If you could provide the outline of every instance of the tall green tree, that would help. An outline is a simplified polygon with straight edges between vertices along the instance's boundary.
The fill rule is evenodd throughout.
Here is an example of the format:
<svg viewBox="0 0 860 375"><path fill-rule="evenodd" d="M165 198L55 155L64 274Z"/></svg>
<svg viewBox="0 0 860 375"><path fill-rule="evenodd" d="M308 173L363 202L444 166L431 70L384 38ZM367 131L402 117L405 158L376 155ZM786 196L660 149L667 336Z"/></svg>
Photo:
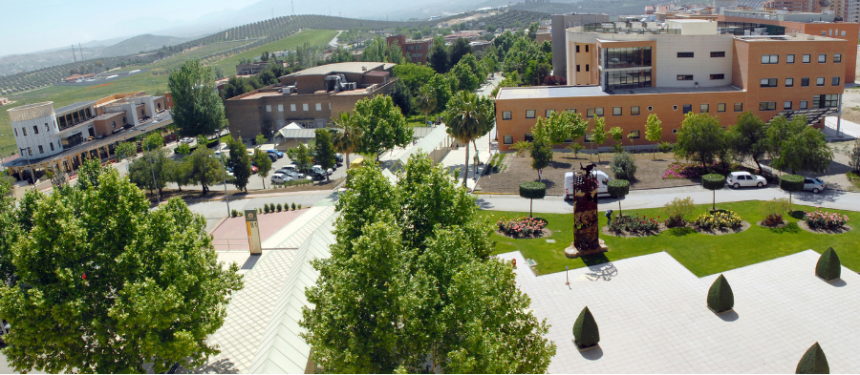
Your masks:
<svg viewBox="0 0 860 375"><path fill-rule="evenodd" d="M727 148L725 132L720 126L717 118L708 115L704 113L696 114L688 112L677 135L678 142L673 150L677 156L701 162L703 167L713 163Z"/></svg>
<svg viewBox="0 0 860 375"><path fill-rule="evenodd" d="M312 168L312 158L309 151L308 147L303 143L299 143L298 146L287 150L288 157L294 162L297 169L303 171Z"/></svg>
<svg viewBox="0 0 860 375"><path fill-rule="evenodd" d="M143 151L154 151L160 149L165 146L164 139L159 132L154 132L147 135L142 141L142 146Z"/></svg>
<svg viewBox="0 0 860 375"><path fill-rule="evenodd" d="M379 154L397 147L404 147L411 142L413 129L407 124L404 116L394 104L391 97L379 95L374 97L360 100L356 103L353 117L357 127L361 130L361 140L358 145L358 152L364 154L375 155L378 161Z"/></svg>
<svg viewBox="0 0 860 375"><path fill-rule="evenodd" d="M394 86L391 91L390 96L395 105L400 109L401 113L405 116L410 116L413 112L413 99L410 91L406 84L399 80L394 82Z"/></svg>
<svg viewBox="0 0 860 375"><path fill-rule="evenodd" d="M484 74L483 69L477 65L479 65L473 55L469 54L460 59L462 60L453 66L451 73L457 80L459 84L458 90L470 91L474 91L480 87L481 82L483 82Z"/></svg>
<svg viewBox="0 0 860 375"><path fill-rule="evenodd" d="M230 154L226 162L226 167L233 171L232 182L237 189L247 192L247 185L252 174L250 159L245 144L239 139L235 139L231 138L227 143Z"/></svg>
<svg viewBox="0 0 860 375"><path fill-rule="evenodd" d="M727 134L729 147L736 156L742 158L751 158L757 165L759 174L763 173L760 161L766 154L768 149L767 127L764 122L750 111L746 111L739 115L737 119L736 125L730 127Z"/></svg>
<svg viewBox="0 0 860 375"><path fill-rule="evenodd" d="M212 69L202 65L198 59L185 60L187 61L178 69L171 71L168 77L168 89L173 104L170 110L172 118L178 129L181 136L190 137L212 134L224 127L226 120L223 103L214 84Z"/></svg>
<svg viewBox="0 0 860 375"><path fill-rule="evenodd" d="M495 121L494 114L494 104L491 99L480 96L472 92L460 91L451 99L448 105L448 109L445 115L445 120L447 127L447 131L449 135L460 142L465 143L466 151L464 169L463 186L466 186L468 177L469 155L469 143L489 133ZM475 145L476 153L478 147Z"/></svg>
<svg viewBox="0 0 860 375"><path fill-rule="evenodd" d="M599 146L606 142L607 137L607 133L605 130L605 119L602 117L596 117L594 121L594 129L591 135L591 141L595 146L595 150L597 154L599 163L600 161L600 153Z"/></svg>
<svg viewBox="0 0 860 375"><path fill-rule="evenodd" d="M411 63L405 63L407 64L398 65L392 68L395 77L399 80L406 84L413 96L418 94L419 90L437 73L430 67Z"/></svg>
<svg viewBox="0 0 860 375"><path fill-rule="evenodd" d="M435 94L430 86L424 84L419 91L418 95L414 98L415 104L415 108L425 116L424 121L425 126L428 122L428 116L435 111L437 105L436 100Z"/></svg>
<svg viewBox="0 0 860 375"><path fill-rule="evenodd" d="M171 180L171 172L175 161L168 156L166 150L161 149L157 149L152 151L144 151L143 156L133 161L129 166L129 180L142 189L157 190L159 194L163 194L163 190Z"/></svg>
<svg viewBox="0 0 860 375"><path fill-rule="evenodd" d="M501 372L534 373L545 372L556 346L545 338L548 328L545 322L539 322L528 310L529 298L516 287L514 274L509 265L489 256L493 247L489 237L492 230L478 219L474 200L465 189L459 188L444 168L434 164L424 155L416 155L402 168L397 186L392 186L375 165L350 170L350 189L337 202L336 240L329 259L313 261L321 275L315 286L305 292L312 308L304 308L302 326L308 330L302 337L311 345L315 362L332 372L371 373L422 372L426 363L441 372Z"/></svg>
<svg viewBox="0 0 860 375"><path fill-rule="evenodd" d="M18 241L19 237L27 233L20 227L17 215L18 211L15 206L15 200L11 194L12 190L10 182L5 179L0 178L0 278L2 278L2 285L6 285L13 286L16 282L16 270L13 262L14 254L13 250L14 246Z"/></svg>
<svg viewBox="0 0 860 375"><path fill-rule="evenodd" d="M168 173L168 181L175 183L177 186L179 191L182 191L182 186L188 185L193 183L193 182L190 170L190 165L184 160L171 162L170 167Z"/></svg>
<svg viewBox="0 0 860 375"><path fill-rule="evenodd" d="M265 181L269 174L272 169L272 161L268 155L268 153L263 151L259 148L255 148L253 158L255 164L258 169L257 175L261 178L263 185L263 189L266 189Z"/></svg>
<svg viewBox="0 0 860 375"><path fill-rule="evenodd" d="M347 112L342 112L334 121L336 128L331 136L333 145L336 151L345 154L345 159L346 169L348 170L350 166L350 160L349 156L357 150L361 137L361 131L357 126L352 115Z"/></svg>
<svg viewBox="0 0 860 375"><path fill-rule="evenodd" d="M118 162L125 159L129 159L133 157L137 154L137 146L132 142L121 142L115 149L115 154ZM127 165L127 171L129 166Z"/></svg>
<svg viewBox="0 0 860 375"><path fill-rule="evenodd" d="M212 150L204 147L199 147L194 152L183 159L183 162L188 164L188 169L192 182L201 186L203 195L207 194L210 186L217 183L223 179L223 166Z"/></svg>
<svg viewBox="0 0 860 375"><path fill-rule="evenodd" d="M428 57L428 65L434 69L437 73L442 74L447 73L451 68L448 48L444 42L444 38L435 38Z"/></svg>
<svg viewBox="0 0 860 375"><path fill-rule="evenodd" d="M336 167L336 154L331 137L331 132L327 129L315 129L315 159L317 164L321 166L323 170L327 170L327 169ZM328 174L326 174L326 181L330 180Z"/></svg>
<svg viewBox="0 0 860 375"><path fill-rule="evenodd" d="M225 269L217 260L203 217L192 213L181 199L174 198L152 211L142 191L111 168L100 170L96 187L85 182L86 189L61 188L38 203L32 230L15 244L13 262L22 286L0 288L0 315L15 328L2 338L9 346L3 351L15 371L28 371L102 373L146 373L145 363L151 364L154 372L165 372L177 361L189 368L201 365L208 356L218 354L218 349L205 343L206 338L223 325L229 296L243 286L236 264Z"/></svg>
<svg viewBox="0 0 860 375"><path fill-rule="evenodd" d="M647 140L651 142L658 143L662 142L662 123L659 119L656 114L650 114L646 120L645 129L646 130L645 135ZM656 157L656 154L653 155Z"/></svg>
<svg viewBox="0 0 860 375"><path fill-rule="evenodd" d="M469 41L464 38L457 38L450 47L449 54L449 67L454 67L466 56L473 53L473 51Z"/></svg>
<svg viewBox="0 0 860 375"><path fill-rule="evenodd" d="M824 133L817 129L810 127L805 127L801 132L792 135L781 144L782 151L778 157L773 159L772 166L781 170L788 170L795 174L801 171L806 171L820 173L826 172L832 162L834 155L832 150L828 145Z"/></svg>
<svg viewBox="0 0 860 375"><path fill-rule="evenodd" d="M433 112L435 113L444 112L447 104L457 90L458 84L457 79L450 75L435 74L427 83L426 86L434 93L436 104L436 108Z"/></svg>
<svg viewBox="0 0 860 375"><path fill-rule="evenodd" d="M623 130L619 127L613 127L607 132L611 136L615 143L613 145L613 150L615 153L619 153L623 151L623 147L621 143L623 136Z"/></svg>
<svg viewBox="0 0 860 375"><path fill-rule="evenodd" d="M766 131L767 135L767 141L768 153L772 160L780 159L784 144L793 136L802 132L807 126L806 117L802 115L794 117L790 121L781 115L774 118L770 121Z"/></svg>

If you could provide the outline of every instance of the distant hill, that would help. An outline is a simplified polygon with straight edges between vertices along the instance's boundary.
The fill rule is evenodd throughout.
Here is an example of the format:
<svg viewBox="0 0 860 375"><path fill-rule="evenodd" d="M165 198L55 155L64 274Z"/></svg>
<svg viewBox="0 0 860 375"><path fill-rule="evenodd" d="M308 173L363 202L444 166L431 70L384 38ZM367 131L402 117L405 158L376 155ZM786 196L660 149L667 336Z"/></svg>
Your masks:
<svg viewBox="0 0 860 375"><path fill-rule="evenodd" d="M145 34L124 40L114 45L104 48L101 53L100 57L110 57L136 54L142 52L152 51L160 48L164 46L171 46L183 43L190 39L168 36L164 36Z"/></svg>
<svg viewBox="0 0 860 375"><path fill-rule="evenodd" d="M553 14L560 14L576 12L579 7L577 4L563 3L520 3L509 6L509 8L513 10L521 10L533 12Z"/></svg>

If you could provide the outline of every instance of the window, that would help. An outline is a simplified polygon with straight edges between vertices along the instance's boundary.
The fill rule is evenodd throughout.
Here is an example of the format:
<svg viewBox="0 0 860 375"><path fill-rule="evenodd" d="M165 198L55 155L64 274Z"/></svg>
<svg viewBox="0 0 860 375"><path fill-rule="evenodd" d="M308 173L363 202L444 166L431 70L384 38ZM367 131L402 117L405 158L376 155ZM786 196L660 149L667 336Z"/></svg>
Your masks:
<svg viewBox="0 0 860 375"><path fill-rule="evenodd" d="M809 78L802 78L801 81L801 87L808 87L809 85Z"/></svg>
<svg viewBox="0 0 860 375"><path fill-rule="evenodd" d="M55 150L53 143L49 143L50 147L50 150L53 151Z"/></svg>
<svg viewBox="0 0 860 375"><path fill-rule="evenodd" d="M826 63L826 54L819 54L818 57L818 63Z"/></svg>
<svg viewBox="0 0 860 375"><path fill-rule="evenodd" d="M18 135L17 128L14 129L15 133L16 138Z"/></svg>
<svg viewBox="0 0 860 375"><path fill-rule="evenodd" d="M297 111L296 110L296 104L290 104L290 110L293 112Z"/></svg>
<svg viewBox="0 0 860 375"><path fill-rule="evenodd" d="M26 128L22 127L22 131L24 136L27 136Z"/></svg>
<svg viewBox="0 0 860 375"><path fill-rule="evenodd" d="M789 64L793 64L795 61L795 55L793 54L788 54L786 57L786 62Z"/></svg>
<svg viewBox="0 0 860 375"><path fill-rule="evenodd" d="M813 109L818 108L832 108L838 106L839 98L839 94L828 94L826 95L817 95L813 96L813 102L812 107Z"/></svg>
<svg viewBox="0 0 860 375"><path fill-rule="evenodd" d="M589 45L585 45L585 52L589 52Z"/></svg>
<svg viewBox="0 0 860 375"><path fill-rule="evenodd" d="M725 57L725 52L723 51L715 51L717 52L712 51L711 53L710 51L710 57L714 58L721 57Z"/></svg>
<svg viewBox="0 0 860 375"><path fill-rule="evenodd" d="M580 66L578 63L576 66L576 72L580 72L581 70Z"/></svg>
<svg viewBox="0 0 860 375"><path fill-rule="evenodd" d="M724 74L711 74L710 77L711 80L721 80L725 79L725 78Z"/></svg>
<svg viewBox="0 0 860 375"><path fill-rule="evenodd" d="M604 115L604 108L602 107L598 107L600 108L595 108L595 115L599 117L603 117Z"/></svg>
<svg viewBox="0 0 860 375"><path fill-rule="evenodd" d="M536 111L534 110L526 110L526 118L535 118L536 116Z"/></svg>
<svg viewBox="0 0 860 375"><path fill-rule="evenodd" d="M47 123L45 123L45 130L46 132L50 130L49 124Z"/></svg>
<svg viewBox="0 0 860 375"><path fill-rule="evenodd" d="M783 108L786 110L788 110L792 109L792 101L785 101L784 104Z"/></svg>
<svg viewBox="0 0 860 375"><path fill-rule="evenodd" d="M843 30L841 33L841 36L846 36L846 31Z"/></svg>
<svg viewBox="0 0 860 375"><path fill-rule="evenodd" d="M840 84L840 77L832 77L832 86L839 86Z"/></svg>
<svg viewBox="0 0 860 375"><path fill-rule="evenodd" d="M762 56L761 60L762 64L777 64L779 60L779 55L762 55Z"/></svg>
<svg viewBox="0 0 860 375"><path fill-rule="evenodd" d="M503 120L512 120L511 111L504 111L502 112L503 116Z"/></svg>
<svg viewBox="0 0 860 375"><path fill-rule="evenodd" d="M590 133L586 133L584 137L584 143L591 143L592 141L591 135Z"/></svg>
<svg viewBox="0 0 860 375"><path fill-rule="evenodd" d="M534 138L532 133L525 133L524 136L525 141L528 142L533 142Z"/></svg>
<svg viewBox="0 0 860 375"><path fill-rule="evenodd" d="M683 113L685 114L692 111L692 107L691 104L686 104L684 105L683 106Z"/></svg>
<svg viewBox="0 0 860 375"><path fill-rule="evenodd" d="M822 31L821 34L823 36L827 36L827 31Z"/></svg>
<svg viewBox="0 0 860 375"><path fill-rule="evenodd" d="M734 103L734 112L742 112L743 110L743 103Z"/></svg>
<svg viewBox="0 0 860 375"><path fill-rule="evenodd" d="M594 117L594 110L590 108L588 109L587 110L587 118L590 118Z"/></svg>
<svg viewBox="0 0 860 375"><path fill-rule="evenodd" d="M603 48L600 57L600 61L604 69L614 69L623 68L625 69L643 67L648 67L652 66L652 49L649 45L644 47Z"/></svg>
<svg viewBox="0 0 860 375"><path fill-rule="evenodd" d="M116 122L114 121L112 121L112 129L116 129Z"/></svg>
<svg viewBox="0 0 860 375"><path fill-rule="evenodd" d="M38 145L39 153L42 154L44 153L44 150L42 145Z"/></svg>
<svg viewBox="0 0 860 375"><path fill-rule="evenodd" d="M32 149L29 147L27 148L29 156L32 156L33 154Z"/></svg>
<svg viewBox="0 0 860 375"><path fill-rule="evenodd" d="M33 126L34 134L39 134L39 130L37 126L33 125L35 126Z"/></svg>
<svg viewBox="0 0 860 375"><path fill-rule="evenodd" d="M588 64L586 64L586 72L589 72L590 70L590 65Z"/></svg>
<svg viewBox="0 0 860 375"><path fill-rule="evenodd" d="M682 81L686 80L689 81L693 80L693 75L677 75L677 80Z"/></svg>
<svg viewBox="0 0 860 375"><path fill-rule="evenodd" d="M786 78L785 81L785 87L793 87L793 78Z"/></svg>
<svg viewBox="0 0 860 375"><path fill-rule="evenodd" d="M278 104L278 112L284 112L284 109L282 104Z"/></svg>
<svg viewBox="0 0 860 375"><path fill-rule="evenodd" d="M800 101L799 109L808 109L808 101Z"/></svg>
<svg viewBox="0 0 860 375"><path fill-rule="evenodd" d="M266 112L270 112L272 111L271 109L271 105L266 105Z"/></svg>
<svg viewBox="0 0 860 375"><path fill-rule="evenodd" d="M818 77L816 81L817 86L824 86L825 84L825 78L823 77Z"/></svg>
<svg viewBox="0 0 860 375"><path fill-rule="evenodd" d="M649 70L644 70L632 69L630 70L617 70L607 71L603 73L603 81L607 90L647 87L651 87L652 72Z"/></svg>
<svg viewBox="0 0 860 375"><path fill-rule="evenodd" d="M700 104L700 113L708 113L709 111L709 104Z"/></svg>
<svg viewBox="0 0 860 375"><path fill-rule="evenodd" d="M622 114L622 107L613 107L613 116L621 116Z"/></svg>
<svg viewBox="0 0 860 375"><path fill-rule="evenodd" d="M575 109L567 109L566 111L570 113L577 113L577 110Z"/></svg>
<svg viewBox="0 0 860 375"><path fill-rule="evenodd" d="M673 105L673 110L676 111L677 111L678 107L677 105Z"/></svg>
<svg viewBox="0 0 860 375"><path fill-rule="evenodd" d="M640 137L640 130L632 130L629 135L628 138L633 139L639 139Z"/></svg>
<svg viewBox="0 0 860 375"><path fill-rule="evenodd" d="M811 59L811 55L809 54L805 54L803 55L802 56L802 63L810 63Z"/></svg>
<svg viewBox="0 0 860 375"><path fill-rule="evenodd" d="M774 78L765 78L760 80L760 87L777 87L778 85L778 79Z"/></svg>
<svg viewBox="0 0 860 375"><path fill-rule="evenodd" d="M717 106L717 112L726 112L726 104L724 103L718 103Z"/></svg>
<svg viewBox="0 0 860 375"><path fill-rule="evenodd" d="M650 112L653 111L653 106L648 106L647 110Z"/></svg>
<svg viewBox="0 0 860 375"><path fill-rule="evenodd" d="M503 138L504 145L505 144L512 144L513 142L512 136L510 135L505 135Z"/></svg>
<svg viewBox="0 0 860 375"><path fill-rule="evenodd" d="M553 109L547 109L545 112L545 117L548 118L556 111Z"/></svg>
<svg viewBox="0 0 860 375"><path fill-rule="evenodd" d="M841 63L841 59L842 55L840 54L834 54L833 58L833 62L836 63Z"/></svg>
<svg viewBox="0 0 860 375"><path fill-rule="evenodd" d="M678 58L692 58L694 57L694 53L692 52L678 52L677 55Z"/></svg>
<svg viewBox="0 0 860 375"><path fill-rule="evenodd" d="M580 51L580 46L578 45L576 45L576 53L579 53Z"/></svg>
<svg viewBox="0 0 860 375"><path fill-rule="evenodd" d="M760 106L759 110L762 111L771 111L776 109L776 102L760 102Z"/></svg>
<svg viewBox="0 0 860 375"><path fill-rule="evenodd" d="M321 111L322 109L321 103L316 103L315 108L316 111Z"/></svg>
<svg viewBox="0 0 860 375"><path fill-rule="evenodd" d="M672 129L672 133L675 134L677 134L678 130L679 129Z"/></svg>
<svg viewBox="0 0 860 375"><path fill-rule="evenodd" d="M640 113L640 107L638 106L632 106L630 112L631 115L639 115Z"/></svg>

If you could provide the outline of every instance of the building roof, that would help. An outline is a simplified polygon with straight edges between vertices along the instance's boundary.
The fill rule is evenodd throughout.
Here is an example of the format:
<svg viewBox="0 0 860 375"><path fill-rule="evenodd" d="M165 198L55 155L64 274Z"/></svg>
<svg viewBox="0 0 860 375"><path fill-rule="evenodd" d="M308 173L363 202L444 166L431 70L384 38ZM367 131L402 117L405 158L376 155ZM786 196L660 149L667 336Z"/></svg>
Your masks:
<svg viewBox="0 0 860 375"><path fill-rule="evenodd" d="M55 113L59 115L60 114L73 111L79 109L93 105L98 101L86 101L84 102L79 102L68 105L55 110Z"/></svg>
<svg viewBox="0 0 860 375"><path fill-rule="evenodd" d="M284 76L287 77L294 77L318 75L327 75L335 73L363 73L380 67L386 71L397 64L378 62L346 62L344 63L328 64L310 68Z"/></svg>
<svg viewBox="0 0 860 375"><path fill-rule="evenodd" d="M620 89L608 91L603 91L602 87L598 86L556 86L522 87L517 88L505 87L501 88L498 93L497 100L520 99L540 99L574 97L588 97L620 95L687 93L727 92L734 91L744 91L736 86L729 85L727 86L690 88L676 87L649 87L630 89Z"/></svg>

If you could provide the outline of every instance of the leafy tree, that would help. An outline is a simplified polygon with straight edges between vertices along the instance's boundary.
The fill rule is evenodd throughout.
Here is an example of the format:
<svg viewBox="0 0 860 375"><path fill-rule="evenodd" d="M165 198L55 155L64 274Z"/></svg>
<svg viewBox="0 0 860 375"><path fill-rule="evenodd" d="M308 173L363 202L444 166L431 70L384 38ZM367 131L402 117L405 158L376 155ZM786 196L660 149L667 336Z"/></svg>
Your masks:
<svg viewBox="0 0 860 375"><path fill-rule="evenodd" d="M457 38L450 47L449 63L448 67L454 67L459 63L461 59L468 55L473 53L473 51L469 41L464 38Z"/></svg>
<svg viewBox="0 0 860 375"><path fill-rule="evenodd" d="M336 164L336 153L331 138L331 132L327 129L315 129L315 162L322 167L323 171L330 168L334 168ZM326 181L330 180L328 174L326 174Z"/></svg>
<svg viewBox="0 0 860 375"><path fill-rule="evenodd" d="M410 63L405 63L407 64L397 65L392 69L395 77L396 77L408 87L413 96L417 95L420 89L436 74L433 68L426 66Z"/></svg>
<svg viewBox="0 0 860 375"><path fill-rule="evenodd" d="M475 57L469 54L452 68L451 73L457 80L459 83L458 89L460 90L472 92L479 88L482 80L472 69L466 61L470 56L473 61Z"/></svg>
<svg viewBox="0 0 860 375"><path fill-rule="evenodd" d="M532 142L530 151L532 158L532 168L537 171L546 168L552 160L553 154L553 149L551 144L546 137L535 137L534 141ZM539 172L538 176L540 181L541 174Z"/></svg>
<svg viewBox="0 0 860 375"><path fill-rule="evenodd" d="M802 132L807 127L806 122L806 117L802 115L794 117L790 121L781 115L772 119L767 127L767 143L769 156L774 160L780 157L785 142L794 135Z"/></svg>
<svg viewBox="0 0 860 375"><path fill-rule="evenodd" d="M599 146L606 142L607 137L607 133L605 130L605 119L602 117L596 117L594 123L594 129L591 135L591 141L595 146L595 150L597 154L599 163L600 161L600 153Z"/></svg>
<svg viewBox="0 0 860 375"><path fill-rule="evenodd" d="M448 49L444 42L444 38L438 38L434 42L428 57L428 65L434 69L437 73L442 74L447 73L451 68ZM438 40L441 39L441 42Z"/></svg>
<svg viewBox="0 0 860 375"><path fill-rule="evenodd" d="M170 110L171 115L178 129L181 136L193 137L206 134L212 134L224 127L226 121L223 103L214 86L212 68L203 66L198 59L185 60L187 61L178 69L171 71L168 77L168 88L173 104Z"/></svg>
<svg viewBox="0 0 860 375"><path fill-rule="evenodd" d="M474 200L465 189L455 187L456 183L444 168L435 165L424 155L416 155L403 167L397 186L392 186L375 165L350 170L350 188L337 202L336 243L331 247L332 257L312 262L320 273L319 281L305 292L312 308L304 308L302 326L308 330L302 336L312 347L313 359L328 371L362 373L418 372L424 369L425 362L442 372L544 372L556 347L543 337L547 331L546 323L540 323L528 312L529 300L517 287L509 265L489 256L493 246L489 238L491 229L479 221Z"/></svg>
<svg viewBox="0 0 860 375"><path fill-rule="evenodd" d="M703 167L713 163L718 155L727 149L726 144L725 131L720 127L718 119L704 114L695 114L689 111L686 115L681 127L677 135L678 141L675 147L674 151L677 156L700 161Z"/></svg>
<svg viewBox="0 0 860 375"><path fill-rule="evenodd" d="M629 194L630 187L630 183L628 180L617 178L608 182L607 186L609 194L613 197L618 198L619 210L619 217L622 217L621 202L625 196Z"/></svg>
<svg viewBox="0 0 860 375"><path fill-rule="evenodd" d="M492 78L495 78L495 74L498 64L497 57L493 54L488 54L481 59L481 64L482 63L486 71L490 73Z"/></svg>
<svg viewBox="0 0 860 375"><path fill-rule="evenodd" d="M193 214L179 198L153 210L141 191L114 170L106 168L100 171L97 186L88 184L86 189L61 188L38 204L32 230L15 245L14 264L23 287L0 288L0 314L15 327L3 338L9 346L3 351L15 371L78 372L92 373L147 372L143 364L150 363L154 372L165 372L177 361L192 367L201 365L207 357L220 351L206 344L206 338L223 325L229 296L243 287L237 264L225 269L217 260L203 217Z"/></svg>
<svg viewBox="0 0 860 375"><path fill-rule="evenodd" d="M715 205L715 191L723 189L725 185L725 181L726 177L722 175L714 173L702 175L702 181L703 187L707 189L712 191L712 210L716 210Z"/></svg>
<svg viewBox="0 0 860 375"><path fill-rule="evenodd" d="M853 169L855 174L860 173L860 139L856 139L852 149L849 154L849 166Z"/></svg>
<svg viewBox="0 0 860 375"><path fill-rule="evenodd" d="M614 155L610 164L610 168L617 179L631 180L635 180L635 175L637 168L635 161L631 154L626 152L621 152Z"/></svg>
<svg viewBox="0 0 860 375"><path fill-rule="evenodd" d="M227 143L230 154L226 162L226 166L232 170L233 176L232 182L238 190L245 190L247 193L247 185L252 173L250 159L245 145L240 139L238 140L230 138Z"/></svg>
<svg viewBox="0 0 860 375"><path fill-rule="evenodd" d="M190 165L183 161L174 161L169 163L170 169L169 167L168 173L167 180L177 184L179 191L182 191L182 186L191 184L192 180L190 170Z"/></svg>
<svg viewBox="0 0 860 375"><path fill-rule="evenodd" d="M645 136L647 140L651 142L658 143L662 141L662 123L659 119L656 114L650 114L646 120L645 129Z"/></svg>
<svg viewBox="0 0 860 375"><path fill-rule="evenodd" d="M121 142L115 149L115 154L118 162L123 160L127 158L131 158L137 154L137 149L136 145L132 142Z"/></svg>
<svg viewBox="0 0 860 375"><path fill-rule="evenodd" d="M459 91L451 100L448 105L448 109L445 115L445 120L448 134L455 139L466 144L466 150L463 179L463 186L466 186L468 177L469 155L469 143L489 133L495 121L494 114L494 106L492 100L478 95L472 92ZM475 146L477 153L477 146Z"/></svg>
<svg viewBox="0 0 860 375"><path fill-rule="evenodd" d="M512 150L513 149L517 151L516 152L517 157L521 157L532 148L532 144L531 142L523 141L517 141L511 145Z"/></svg>
<svg viewBox="0 0 860 375"><path fill-rule="evenodd" d="M349 169L350 165L349 156L357 149L361 136L360 130L355 124L354 118L347 112L343 112L333 121L338 129L334 129L332 136L332 143L336 151L345 154L345 162L347 170Z"/></svg>
<svg viewBox="0 0 860 375"><path fill-rule="evenodd" d="M298 146L287 150L288 157L295 163L297 169L302 170L306 170L312 168L312 158L308 148L305 144L301 143Z"/></svg>
<svg viewBox="0 0 860 375"><path fill-rule="evenodd" d="M532 207L533 199L543 199L546 194L546 184L541 182L524 182L519 185L519 195L524 198L530 199L530 217L533 217Z"/></svg>
<svg viewBox="0 0 860 375"><path fill-rule="evenodd" d="M266 189L265 185L265 181L269 174L272 169L272 161L268 155L268 153L256 148L254 152L253 159L255 164L258 169L257 175L262 179L263 185L263 189Z"/></svg>
<svg viewBox="0 0 860 375"><path fill-rule="evenodd" d="M264 134L257 134L255 137L255 143L256 145L260 145L265 144L265 143L267 140Z"/></svg>
<svg viewBox="0 0 860 375"><path fill-rule="evenodd" d="M620 153L624 151L623 146L621 142L623 138L623 130L619 127L612 127L608 132L609 134L615 142L612 147L615 153Z"/></svg>
<svg viewBox="0 0 860 375"><path fill-rule="evenodd" d="M19 237L27 233L19 226L18 211L15 206L15 201L11 194L11 184L5 179L0 179L0 276L3 282L1 285L5 285L14 286L16 282L16 269L13 262L14 254L13 248L18 241ZM39 190L28 190L28 192L35 191L31 195ZM24 207L23 202L19 207Z"/></svg>
<svg viewBox="0 0 860 375"><path fill-rule="evenodd" d="M428 117L436 108L436 98L435 94L430 86L425 85L420 88L418 95L414 99L415 104L414 107L425 116L424 123L426 125L428 121Z"/></svg>
<svg viewBox="0 0 860 375"><path fill-rule="evenodd" d="M161 149L157 149L153 151L145 151L142 157L135 160L129 165L129 179L136 185L141 188L145 188L151 191L158 190L158 194L163 194L163 190L171 180L170 174L174 161L167 155L166 150Z"/></svg>
<svg viewBox="0 0 860 375"><path fill-rule="evenodd" d="M756 116L750 111L746 111L738 116L736 125L730 127L727 135L730 148L735 155L742 158L749 157L755 162L758 168L758 173L762 174L762 168L760 161L765 155L768 149L767 127L763 121Z"/></svg>
<svg viewBox="0 0 860 375"><path fill-rule="evenodd" d="M588 122L584 120L580 114L566 111L559 112L555 111L548 118L539 117L535 125L532 130L533 135L541 136L545 134L550 143L554 145L563 143L569 139L576 139L584 136L588 126Z"/></svg>
<svg viewBox="0 0 860 375"><path fill-rule="evenodd" d="M446 110L446 106L457 90L458 83L453 76L437 74L432 77L427 83L426 86L434 93L436 104L436 109L432 112L442 112Z"/></svg>
<svg viewBox="0 0 860 375"><path fill-rule="evenodd" d="M157 133L151 133L145 137L142 141L142 145L141 146L144 151L153 151L157 150L161 148L165 145L163 137Z"/></svg>
<svg viewBox="0 0 860 375"><path fill-rule="evenodd" d="M186 143L182 143L174 149L175 154L185 155L190 154L191 150L191 147Z"/></svg>
<svg viewBox="0 0 860 375"><path fill-rule="evenodd" d="M832 150L827 144L825 135L820 131L812 127L792 125L792 123L800 124L800 121L793 121L785 127L800 131L793 133L774 134L773 140L778 143L771 144L772 150L779 150L772 162L773 167L781 170L786 169L795 174L799 171L808 171L820 173L825 172L829 167L834 155ZM776 132L782 129L772 129Z"/></svg>
<svg viewBox="0 0 860 375"><path fill-rule="evenodd" d="M204 147L198 147L192 154L183 159L183 162L188 163L189 174L193 183L201 185L203 196L210 191L208 187L222 180L223 176L223 168L221 163L212 150Z"/></svg>
<svg viewBox="0 0 860 375"><path fill-rule="evenodd" d="M401 112L404 116L408 116L412 114L413 110L412 106L413 102L412 95L409 89L404 82L397 80L394 84L390 96L395 105L399 108Z"/></svg>
<svg viewBox="0 0 860 375"><path fill-rule="evenodd" d="M537 32L539 28L539 24L537 22L533 22L529 25L528 30L528 34L529 39L534 40L536 40Z"/></svg>
<svg viewBox="0 0 860 375"><path fill-rule="evenodd" d="M412 128L408 125L403 115L394 105L391 97L382 95L360 100L356 103L353 117L357 127L361 130L361 139L357 149L359 153L373 155L378 159L379 154L397 147L404 147L412 141Z"/></svg>

